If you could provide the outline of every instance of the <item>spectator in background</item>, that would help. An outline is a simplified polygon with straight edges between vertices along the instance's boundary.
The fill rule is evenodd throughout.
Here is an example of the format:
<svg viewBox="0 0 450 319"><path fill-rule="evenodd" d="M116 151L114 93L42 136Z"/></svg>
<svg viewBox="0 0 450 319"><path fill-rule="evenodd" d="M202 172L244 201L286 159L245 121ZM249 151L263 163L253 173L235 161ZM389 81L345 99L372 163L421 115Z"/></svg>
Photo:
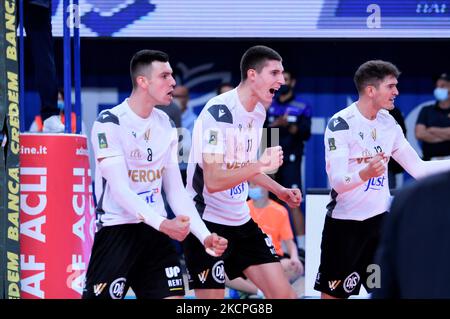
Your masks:
<svg viewBox="0 0 450 319"><path fill-rule="evenodd" d="M219 85L217 89L217 95L219 95L223 93L227 92L233 89L234 89L234 87L231 83L225 82Z"/></svg>
<svg viewBox="0 0 450 319"><path fill-rule="evenodd" d="M416 123L415 132L416 138L422 142L423 160L429 160L445 158L450 158L450 80L450 73L443 73L436 77L434 94L436 101L429 105L424 106L420 112Z"/></svg>
<svg viewBox="0 0 450 319"><path fill-rule="evenodd" d="M302 184L301 169L302 159L304 148L304 142L310 138L311 134L311 108L306 101L295 95L294 88L295 90L296 80L292 72L284 70L283 75L286 83L277 91L278 95L268 111L266 125L270 128L279 128L279 141L284 153L283 165L279 169L275 175L275 180L282 185L289 188L301 188ZM297 243L300 248L304 249L304 238L305 232L304 217L300 207L290 209L296 235L297 235Z"/></svg>
<svg viewBox="0 0 450 319"><path fill-rule="evenodd" d="M388 164L388 172L389 188L394 190L397 186L396 179L397 174L403 173L404 169L392 158L391 158ZM406 136L406 132L407 132L405 123L403 115L400 109L396 107L395 109L389 110L389 112L400 126L403 132L404 136Z"/></svg>
<svg viewBox="0 0 450 319"><path fill-rule="evenodd" d="M179 152L180 161L179 164L182 177L184 185L186 185L186 174L187 166L191 144L192 134L194 123L197 119L197 115L193 112L192 108L188 107L189 97L189 89L184 86L176 86L173 92L174 101L177 103L180 108L181 112L181 135L179 131L179 142L181 145Z"/></svg>
<svg viewBox="0 0 450 319"><path fill-rule="evenodd" d="M405 298L412 299L435 298L450 298L450 256L449 252L450 242L450 207L448 203L448 198L450 186L450 170L409 185L400 191L394 198L390 213L386 216L381 241L377 253L377 264L380 265L381 275L380 287L374 291L374 298Z"/></svg>
<svg viewBox="0 0 450 319"><path fill-rule="evenodd" d="M65 121L64 110L64 92L62 89L58 89L58 98L57 105L59 112L59 121L64 125ZM29 131L32 132L45 132L44 129L44 123L43 119L41 115L36 115L34 120L30 127ZM71 116L71 133L76 133L76 113L72 111Z"/></svg>
<svg viewBox="0 0 450 319"><path fill-rule="evenodd" d="M303 274L304 268L302 263L299 258L297 250L297 246L294 241L294 236L290 224L288 212L286 208L269 198L269 194L267 190L250 182L249 191L249 196L251 199L247 202L250 210L250 214L252 218L258 225L270 238L282 265L284 272L291 283L295 281L299 276ZM283 251L282 243L284 243L287 253Z"/></svg>
<svg viewBox="0 0 450 319"><path fill-rule="evenodd" d="M252 183L249 184L249 197L251 198L247 203L249 207L251 217L258 225L261 230L269 237L283 268L284 272L290 283L292 283L300 277L304 272L304 267L298 256L297 247L294 241L294 237L289 219L289 214L286 208L275 201L269 198L269 194L267 190ZM226 279L226 286L244 293L258 297L264 297L262 293L250 280L240 277L232 280ZM283 252L285 246L287 253Z"/></svg>
<svg viewBox="0 0 450 319"><path fill-rule="evenodd" d="M54 47L52 34L51 13L51 0L24 0L24 15L23 19L25 28L33 62L35 77L35 83L39 93L41 106L40 115L42 122L42 132L58 133L63 132L65 128L59 117L60 111L57 106L57 102L58 94L56 68L54 58Z"/></svg>
<svg viewBox="0 0 450 319"><path fill-rule="evenodd" d="M181 111L178 105L173 101L172 100L168 106L161 105L157 105L156 108L164 112L168 115L170 120L174 122L173 123L176 128L180 128L181 126Z"/></svg>

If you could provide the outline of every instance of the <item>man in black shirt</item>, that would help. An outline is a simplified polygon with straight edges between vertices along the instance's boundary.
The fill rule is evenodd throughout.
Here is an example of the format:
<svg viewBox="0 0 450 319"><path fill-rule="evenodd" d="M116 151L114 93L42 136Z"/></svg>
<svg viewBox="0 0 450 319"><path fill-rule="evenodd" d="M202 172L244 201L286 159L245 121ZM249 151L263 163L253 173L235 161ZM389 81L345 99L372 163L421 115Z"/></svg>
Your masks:
<svg viewBox="0 0 450 319"><path fill-rule="evenodd" d="M425 160L429 160L450 157L450 73L443 73L436 78L436 87L434 91L436 102L423 107L420 112L417 121L415 131L416 138L422 142L423 158Z"/></svg>

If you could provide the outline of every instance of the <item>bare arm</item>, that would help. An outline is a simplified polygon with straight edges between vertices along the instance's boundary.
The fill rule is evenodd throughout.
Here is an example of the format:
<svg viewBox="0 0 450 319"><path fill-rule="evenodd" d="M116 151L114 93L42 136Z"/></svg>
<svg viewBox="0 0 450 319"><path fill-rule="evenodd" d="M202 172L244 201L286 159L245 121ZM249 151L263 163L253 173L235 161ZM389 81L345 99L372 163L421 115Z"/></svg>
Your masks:
<svg viewBox="0 0 450 319"><path fill-rule="evenodd" d="M284 187L268 176L264 172L256 175L249 180L257 185L262 187L268 190L274 194L280 199L287 203L290 207L294 208L299 206L302 200L302 196L301 191L297 188L290 189Z"/></svg>
<svg viewBox="0 0 450 319"><path fill-rule="evenodd" d="M304 269L304 268L299 258L298 259L297 247L292 239L284 241L287 247L290 256L288 264L290 268L286 269L287 273L287 274L290 278L290 280L297 277L301 273L303 273Z"/></svg>
<svg viewBox="0 0 450 319"><path fill-rule="evenodd" d="M274 194L278 196L278 195L282 190L284 187L278 183L273 179L263 173L260 173L247 180L253 183L266 189Z"/></svg>
<svg viewBox="0 0 450 319"><path fill-rule="evenodd" d="M295 259L299 260L298 255L297 247L293 240L294 239L288 239L290 240L285 240L286 247L291 259Z"/></svg>
<svg viewBox="0 0 450 319"><path fill-rule="evenodd" d="M246 293L255 295L258 294L258 290L259 290L254 284L254 283L247 279L241 278L243 277L238 277L232 280L230 280L225 274L225 285L230 288L241 291Z"/></svg>
<svg viewBox="0 0 450 319"><path fill-rule="evenodd" d="M441 138L445 141L446 141L450 140L450 127L429 127L427 131Z"/></svg>
<svg viewBox="0 0 450 319"><path fill-rule="evenodd" d="M444 141L444 139L440 136L431 130L424 125L422 124L417 124L415 128L415 132L416 138L422 141L429 143L438 143Z"/></svg>

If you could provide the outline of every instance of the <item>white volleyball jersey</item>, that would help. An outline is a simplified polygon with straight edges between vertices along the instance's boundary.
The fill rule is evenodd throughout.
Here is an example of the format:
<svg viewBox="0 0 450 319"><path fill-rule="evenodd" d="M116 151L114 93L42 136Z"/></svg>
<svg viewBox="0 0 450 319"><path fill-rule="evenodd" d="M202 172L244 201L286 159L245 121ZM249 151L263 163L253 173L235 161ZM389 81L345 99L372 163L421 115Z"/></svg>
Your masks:
<svg viewBox="0 0 450 319"><path fill-rule="evenodd" d="M167 216L161 194L162 184L162 176L166 165L171 158L169 149L177 148L177 131L172 126L168 116L162 111L154 108L148 118L144 119L140 117L131 110L127 100L113 108L100 113L93 126L91 137L96 160L103 158L118 156L124 156L128 170L128 176L129 188L146 201L149 206L158 214L164 217ZM101 174L98 164L95 175L95 192L98 203L97 207L98 223L106 226L129 223L137 223L142 221L135 212L130 212L124 207L119 206L111 194L109 184L115 181L105 181Z"/></svg>
<svg viewBox="0 0 450 319"><path fill-rule="evenodd" d="M324 136L326 165L326 170L331 184L331 176L336 173L350 174L358 172L366 166L368 161L379 152L384 152L386 160L386 171L382 176L370 179L362 184L346 192L338 193L333 188L330 194L331 200L327 207L329 216L337 219L364 220L389 210L390 196L388 178L387 163L393 152L399 149L407 142L400 127L386 109L378 112L376 119L370 120L364 117L357 108L356 102L332 116L329 122ZM333 165L333 160L342 157L347 158L348 168L347 172L335 172L336 168Z"/></svg>
<svg viewBox="0 0 450 319"><path fill-rule="evenodd" d="M263 125L266 112L264 106L258 102L253 112L246 111L239 99L236 88L209 100L200 114L194 126L192 142L187 173L187 190L195 202L197 209L204 220L216 223L233 226L242 225L250 219L249 209L246 202L248 194L248 183L245 181L225 191L210 193L205 186L203 176L202 154L206 153L217 154L222 154L224 159L222 169L235 169L257 160L258 150L261 139Z"/></svg>

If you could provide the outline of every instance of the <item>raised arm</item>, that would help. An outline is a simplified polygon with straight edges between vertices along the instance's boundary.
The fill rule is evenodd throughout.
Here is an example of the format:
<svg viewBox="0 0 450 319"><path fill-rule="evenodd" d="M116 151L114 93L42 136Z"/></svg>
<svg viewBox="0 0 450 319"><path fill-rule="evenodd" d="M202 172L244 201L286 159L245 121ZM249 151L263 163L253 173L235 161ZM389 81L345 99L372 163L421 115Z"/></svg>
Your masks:
<svg viewBox="0 0 450 319"><path fill-rule="evenodd" d="M417 179L431 174L445 171L450 170L450 160L424 161L420 158L416 152L408 142L405 142L402 147L395 151L392 155L395 160L412 176Z"/></svg>

